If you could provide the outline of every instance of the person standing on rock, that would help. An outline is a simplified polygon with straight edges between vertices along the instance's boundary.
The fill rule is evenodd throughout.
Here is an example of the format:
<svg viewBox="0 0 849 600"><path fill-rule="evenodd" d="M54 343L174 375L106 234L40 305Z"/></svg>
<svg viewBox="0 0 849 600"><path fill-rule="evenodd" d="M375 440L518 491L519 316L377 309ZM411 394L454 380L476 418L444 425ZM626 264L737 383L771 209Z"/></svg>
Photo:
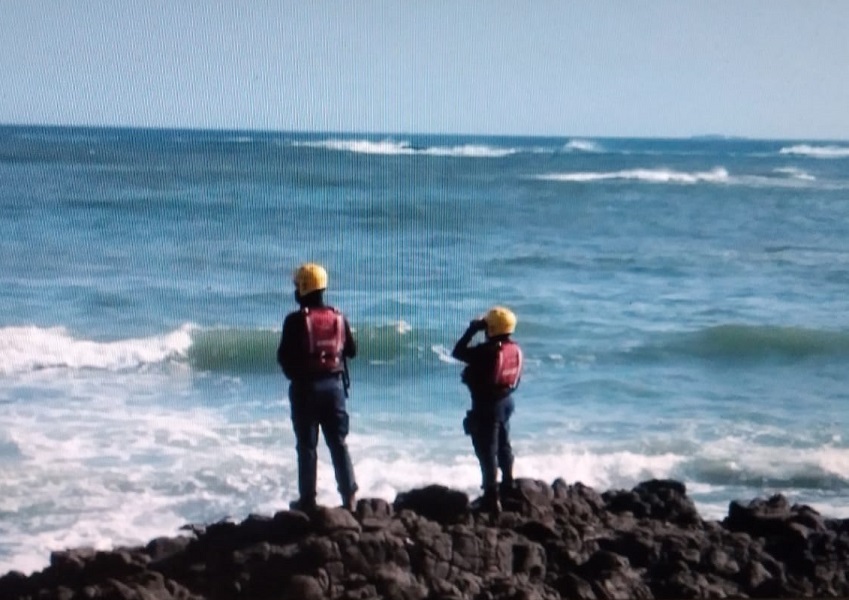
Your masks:
<svg viewBox="0 0 849 600"><path fill-rule="evenodd" d="M511 339L517 320L515 314L506 307L497 306L492 308L480 319L472 320L464 333L454 346L452 357L467 364L462 373L462 382L469 388L472 406L463 422L466 434L471 436L473 446L481 467L483 495L479 503L479 509L491 512L501 512L496 471L500 469L502 477L501 484L503 490L513 486L513 466L514 458L509 437L509 420L514 410L513 393L518 386L522 374L523 356L520 346ZM468 346L478 331L485 331L485 341L474 346Z"/></svg>
<svg viewBox="0 0 849 600"><path fill-rule="evenodd" d="M347 320L339 310L325 304L323 296L328 284L327 272L322 266L314 263L306 263L297 268L293 278L295 299L300 308L285 317L276 359L290 382L289 394L291 406L291 416L296 440L299 498L290 504L291 509L310 511L316 509L317 450L319 427L328 446L343 507L354 511L357 486L346 440L349 429L349 416L345 407L348 390L347 359L356 356L356 343Z"/></svg>

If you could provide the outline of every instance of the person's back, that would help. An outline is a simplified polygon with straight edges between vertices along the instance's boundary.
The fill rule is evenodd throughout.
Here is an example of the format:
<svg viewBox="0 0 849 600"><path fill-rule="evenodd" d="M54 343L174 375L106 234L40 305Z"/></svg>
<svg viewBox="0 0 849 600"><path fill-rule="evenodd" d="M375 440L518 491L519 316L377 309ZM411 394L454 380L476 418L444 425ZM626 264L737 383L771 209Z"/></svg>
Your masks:
<svg viewBox="0 0 849 600"><path fill-rule="evenodd" d="M327 287L327 273L319 264L307 263L297 269L294 276L295 296L300 308L286 315L276 359L290 382L289 393L293 426L297 445L299 498L291 504L293 509L312 510L316 505L317 449L319 427L323 433L329 449L343 506L353 511L357 487L351 461L345 440L349 429L349 416L346 409L347 385L346 359L356 356L356 345L348 321L340 311L324 303L324 292Z"/></svg>
<svg viewBox="0 0 849 600"><path fill-rule="evenodd" d="M497 490L497 470L501 470L503 487L512 487L514 458L509 437L509 420L514 410L512 395L522 377L523 355L520 347L511 337L516 325L516 317L510 310L502 307L492 307L482 319L471 321L466 331L456 343L452 353L454 358L467 364L462 373L462 380L469 388L472 405L464 420L464 430L470 436L481 467L483 495L482 507L491 511L500 511ZM474 346L468 346L477 331L485 331L487 340Z"/></svg>

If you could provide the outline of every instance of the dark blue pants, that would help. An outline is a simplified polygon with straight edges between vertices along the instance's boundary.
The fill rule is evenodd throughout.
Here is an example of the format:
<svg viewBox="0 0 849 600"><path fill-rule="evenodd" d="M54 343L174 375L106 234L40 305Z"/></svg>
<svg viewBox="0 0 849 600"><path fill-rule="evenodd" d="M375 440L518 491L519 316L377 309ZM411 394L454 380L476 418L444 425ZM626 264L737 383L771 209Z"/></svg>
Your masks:
<svg viewBox="0 0 849 600"><path fill-rule="evenodd" d="M497 482L497 472L500 468L502 475L502 482L512 482L512 472L514 457L509 438L509 420L514 410L514 403L511 396L496 401L473 401L472 409L469 414L470 424L469 430L475 452L480 464L482 479L482 486L484 490L495 488Z"/></svg>
<svg viewBox="0 0 849 600"><path fill-rule="evenodd" d="M338 490L343 499L357 490L352 463L345 440L349 430L349 416L346 410L346 399L341 377L334 376L311 381L302 381L292 382L289 390L298 461L298 483L300 498L307 501L315 499L316 494L318 433L321 428L331 456Z"/></svg>

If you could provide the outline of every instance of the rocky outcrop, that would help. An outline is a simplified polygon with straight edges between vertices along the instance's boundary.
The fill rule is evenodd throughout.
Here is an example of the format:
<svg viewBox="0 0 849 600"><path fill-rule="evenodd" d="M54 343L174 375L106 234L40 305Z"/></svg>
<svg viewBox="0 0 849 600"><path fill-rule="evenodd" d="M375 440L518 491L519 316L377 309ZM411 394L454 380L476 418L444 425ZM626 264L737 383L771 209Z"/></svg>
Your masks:
<svg viewBox="0 0 849 600"><path fill-rule="evenodd" d="M728 516L722 522L702 520L680 481L650 480L628 490L599 493L583 485L523 479L505 495L501 515L474 512L465 493L436 485L400 494L392 505L380 499L360 499L354 514L340 508L320 508L312 514L284 510L272 516L251 515L240 523L221 522L203 526L188 526L186 536L154 539L145 546L104 551L81 549L53 552L48 568L28 576L13 571L0 578L0 598L6 600L43 599L188 600L192 599L311 600L323 599L354 600L506 600L698 598L749 597L849 597L849 520L826 519L808 506L792 505L782 496L730 504Z"/></svg>

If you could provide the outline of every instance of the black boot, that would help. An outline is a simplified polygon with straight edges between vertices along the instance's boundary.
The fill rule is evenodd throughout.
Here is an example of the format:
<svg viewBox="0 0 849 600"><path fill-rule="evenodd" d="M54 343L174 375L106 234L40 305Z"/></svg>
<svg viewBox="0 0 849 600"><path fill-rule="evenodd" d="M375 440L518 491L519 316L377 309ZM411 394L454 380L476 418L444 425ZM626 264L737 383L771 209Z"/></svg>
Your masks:
<svg viewBox="0 0 849 600"><path fill-rule="evenodd" d="M291 511L292 510L303 512L309 514L317 511L317 506L315 498L298 498L300 499L290 502L289 506Z"/></svg>
<svg viewBox="0 0 849 600"><path fill-rule="evenodd" d="M497 486L493 486L485 489L483 495L474 501L471 505L472 510L489 513L495 515L500 514L501 510L501 506L498 495Z"/></svg>
<svg viewBox="0 0 849 600"><path fill-rule="evenodd" d="M356 496L355 492L351 492L348 494L342 494L342 507L352 513L356 512Z"/></svg>

